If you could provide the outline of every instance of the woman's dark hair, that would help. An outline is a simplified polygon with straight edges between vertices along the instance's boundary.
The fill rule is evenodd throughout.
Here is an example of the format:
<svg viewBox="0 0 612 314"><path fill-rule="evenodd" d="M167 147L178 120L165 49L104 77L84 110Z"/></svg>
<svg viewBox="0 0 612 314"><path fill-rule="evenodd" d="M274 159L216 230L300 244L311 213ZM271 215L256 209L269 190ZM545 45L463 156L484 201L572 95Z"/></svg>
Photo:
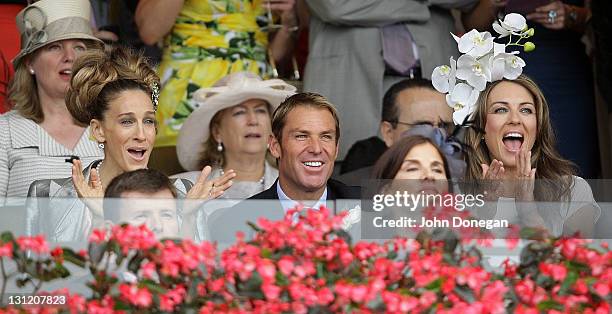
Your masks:
<svg viewBox="0 0 612 314"><path fill-rule="evenodd" d="M390 180L395 178L395 176L400 169L404 161L406 155L417 145L428 143L432 145L440 155L443 162L446 178L450 180L451 179L449 166L447 158L433 141L425 136L415 135L402 138L391 146L378 160L375 165L373 171L373 179L378 180Z"/></svg>

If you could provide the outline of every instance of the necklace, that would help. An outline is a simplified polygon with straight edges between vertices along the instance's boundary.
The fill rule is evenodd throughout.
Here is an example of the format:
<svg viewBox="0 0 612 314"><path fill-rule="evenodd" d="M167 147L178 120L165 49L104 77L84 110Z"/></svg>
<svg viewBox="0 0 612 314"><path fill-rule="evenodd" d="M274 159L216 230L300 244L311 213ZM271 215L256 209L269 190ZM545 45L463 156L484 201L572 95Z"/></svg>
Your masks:
<svg viewBox="0 0 612 314"><path fill-rule="evenodd" d="M264 173L264 175L258 180L258 184L259 183L262 185L264 185L265 174L265 170ZM223 168L221 168L220 171L220 175L223 176L225 174Z"/></svg>
<svg viewBox="0 0 612 314"><path fill-rule="evenodd" d="M102 183L101 178L101 172L100 172L102 164L103 164L103 160L101 160L96 166L95 168L97 172L98 178L100 182L101 183Z"/></svg>

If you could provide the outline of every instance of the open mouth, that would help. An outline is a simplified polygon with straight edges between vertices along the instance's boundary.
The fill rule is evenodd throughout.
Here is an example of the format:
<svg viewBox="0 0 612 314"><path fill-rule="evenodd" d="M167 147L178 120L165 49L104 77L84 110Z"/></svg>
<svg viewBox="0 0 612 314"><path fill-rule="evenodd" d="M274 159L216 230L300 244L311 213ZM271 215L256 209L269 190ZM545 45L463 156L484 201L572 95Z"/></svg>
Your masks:
<svg viewBox="0 0 612 314"><path fill-rule="evenodd" d="M147 150L143 148L129 148L127 151L129 155L133 158L138 161L142 161L144 158L145 154Z"/></svg>
<svg viewBox="0 0 612 314"><path fill-rule="evenodd" d="M502 139L502 141L504 145L508 150L512 152L516 152L520 151L521 148L524 141L524 139L523 135L517 132L508 132L510 133L506 133Z"/></svg>
<svg viewBox="0 0 612 314"><path fill-rule="evenodd" d="M60 76L64 78L70 78L71 74L72 76L72 71L68 69L67 70L63 70L59 72Z"/></svg>
<svg viewBox="0 0 612 314"><path fill-rule="evenodd" d="M306 161L302 163L309 168L317 169L323 166L324 163L321 161Z"/></svg>
<svg viewBox="0 0 612 314"><path fill-rule="evenodd" d="M247 133L249 134L245 135L245 138L255 138L257 139L262 137L261 134L257 133Z"/></svg>

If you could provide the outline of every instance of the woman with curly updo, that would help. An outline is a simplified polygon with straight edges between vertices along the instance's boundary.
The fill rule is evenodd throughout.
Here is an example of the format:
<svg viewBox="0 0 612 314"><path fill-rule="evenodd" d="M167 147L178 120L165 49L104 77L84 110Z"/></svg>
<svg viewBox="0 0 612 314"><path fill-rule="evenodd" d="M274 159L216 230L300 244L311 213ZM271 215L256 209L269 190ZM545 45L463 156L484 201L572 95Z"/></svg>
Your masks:
<svg viewBox="0 0 612 314"><path fill-rule="evenodd" d="M89 126L93 137L105 154L105 158L89 164L85 170L81 170L81 161L77 159L72 160L72 178L35 181L30 188L30 195L41 197L45 193L51 197L46 210L28 208L28 231L34 233L43 231L55 241L71 241L85 239L92 226L103 222L102 206L97 200L103 197L105 189L112 179L124 172L146 168L155 139L156 129L155 115L159 90L159 79L153 70L142 56L136 55L123 48L117 48L109 54L98 51L85 54L75 63L69 91L66 97L68 109L76 122L82 126ZM190 198L209 198L219 196L231 184L230 180L234 175L233 170L213 181L205 181L212 168L206 166L197 182L194 186L187 180L176 180L174 183L180 195ZM42 230L36 230L38 225Z"/></svg>

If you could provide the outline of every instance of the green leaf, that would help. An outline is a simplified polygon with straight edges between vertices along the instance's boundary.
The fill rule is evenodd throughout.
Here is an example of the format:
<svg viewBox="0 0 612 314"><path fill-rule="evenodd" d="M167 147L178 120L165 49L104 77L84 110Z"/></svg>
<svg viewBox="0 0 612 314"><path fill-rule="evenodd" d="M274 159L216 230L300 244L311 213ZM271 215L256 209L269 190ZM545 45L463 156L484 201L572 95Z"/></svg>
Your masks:
<svg viewBox="0 0 612 314"><path fill-rule="evenodd" d="M475 300L473 293L471 289L466 287L456 286L453 291L468 303L472 303L476 301Z"/></svg>
<svg viewBox="0 0 612 314"><path fill-rule="evenodd" d="M0 241L1 239L2 243L5 243L14 242L15 240L14 236L13 236L12 232L8 231L7 232L3 232L0 237Z"/></svg>
<svg viewBox="0 0 612 314"><path fill-rule="evenodd" d="M258 225L250 221L247 221L247 225L252 228L255 232L260 233L258 232L262 232L262 229L257 226Z"/></svg>
<svg viewBox="0 0 612 314"><path fill-rule="evenodd" d="M541 311L552 310L557 310L561 311L565 308L561 304L553 300L549 299L548 299L537 304L537 310Z"/></svg>
<svg viewBox="0 0 612 314"><path fill-rule="evenodd" d="M86 261L84 257L74 252L72 249L68 248L63 248L63 256L65 260L79 267L84 268L85 266Z"/></svg>
<svg viewBox="0 0 612 314"><path fill-rule="evenodd" d="M57 274L58 276L62 278L66 278L70 276L70 273L68 269L61 264L56 264L54 270Z"/></svg>
<svg viewBox="0 0 612 314"><path fill-rule="evenodd" d="M128 270L135 274L137 273L140 268L142 261L146 258L141 254L143 253L139 252L131 258L128 263Z"/></svg>
<svg viewBox="0 0 612 314"><path fill-rule="evenodd" d="M279 271L277 271L275 277L277 285L281 286L285 286L289 285L289 281L287 277L282 273Z"/></svg>
<svg viewBox="0 0 612 314"><path fill-rule="evenodd" d="M442 285L442 278L439 278L431 282L427 285L424 287L428 290L435 291L433 292L438 292L440 289Z"/></svg>
<svg viewBox="0 0 612 314"><path fill-rule="evenodd" d="M149 291L159 294L163 294L167 292L167 289L163 288L153 281L149 280L145 280L141 281L140 285L149 289Z"/></svg>
<svg viewBox="0 0 612 314"><path fill-rule="evenodd" d="M558 291L559 295L564 295L569 294L571 288L576 282L579 277L578 273L574 271L570 271L561 285L559 292Z"/></svg>
<svg viewBox="0 0 612 314"><path fill-rule="evenodd" d="M263 248L261 251L261 257L266 258L270 258L272 254L272 252L268 249L267 248Z"/></svg>

